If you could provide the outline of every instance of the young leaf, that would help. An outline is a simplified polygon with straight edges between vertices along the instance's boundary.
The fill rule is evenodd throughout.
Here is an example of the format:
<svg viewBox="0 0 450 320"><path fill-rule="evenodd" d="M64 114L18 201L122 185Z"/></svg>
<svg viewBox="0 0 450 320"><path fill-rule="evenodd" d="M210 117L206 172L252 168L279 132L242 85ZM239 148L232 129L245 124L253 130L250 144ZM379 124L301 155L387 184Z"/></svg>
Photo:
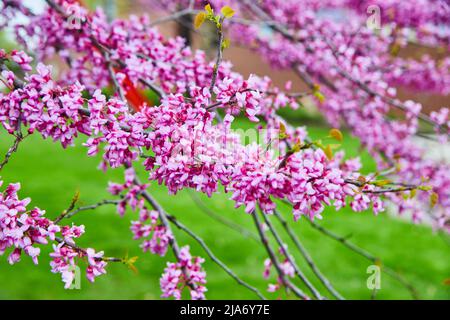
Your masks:
<svg viewBox="0 0 450 320"><path fill-rule="evenodd" d="M386 180L382 180L374 181L370 184L374 184L373 185L381 187L386 185L392 183L392 181L387 179Z"/></svg>
<svg viewBox="0 0 450 320"><path fill-rule="evenodd" d="M319 148L325 149L325 147L322 142L322 140L317 140L312 143Z"/></svg>
<svg viewBox="0 0 450 320"><path fill-rule="evenodd" d="M331 148L330 145L327 145L325 149L324 150L325 153L328 159L331 160L333 157L333 153Z"/></svg>
<svg viewBox="0 0 450 320"><path fill-rule="evenodd" d="M332 150L339 149L341 146L341 144L331 144L329 145Z"/></svg>
<svg viewBox="0 0 450 320"><path fill-rule="evenodd" d="M212 15L214 14L213 9L212 9L210 4L208 4L204 7L208 14Z"/></svg>
<svg viewBox="0 0 450 320"><path fill-rule="evenodd" d="M325 100L326 100L324 95L319 91L314 91L313 95L314 93L314 95L319 101L321 103L325 102Z"/></svg>
<svg viewBox="0 0 450 320"><path fill-rule="evenodd" d="M377 265L378 267L382 267L382 261L378 258L376 258L375 263L374 261L375 265Z"/></svg>
<svg viewBox="0 0 450 320"><path fill-rule="evenodd" d="M398 42L397 42L393 44L390 49L390 52L392 56L397 56L399 53L401 48Z"/></svg>
<svg viewBox="0 0 450 320"><path fill-rule="evenodd" d="M230 42L229 38L225 38L223 41L222 45L222 49L226 49L230 46Z"/></svg>
<svg viewBox="0 0 450 320"><path fill-rule="evenodd" d="M433 207L436 205L439 199L439 197L437 193L433 192L432 192L430 196L430 206Z"/></svg>
<svg viewBox="0 0 450 320"><path fill-rule="evenodd" d="M331 137L341 142L343 141L343 135L341 131L338 129L334 128L329 131L330 138Z"/></svg>
<svg viewBox="0 0 450 320"><path fill-rule="evenodd" d="M194 20L194 25L195 29L196 29L200 28L202 24L203 24L206 19L206 13L204 12L199 12L196 16Z"/></svg>
<svg viewBox="0 0 450 320"><path fill-rule="evenodd" d="M298 142L292 147L292 152L295 153L300 151L302 147L302 143Z"/></svg>
<svg viewBox="0 0 450 320"><path fill-rule="evenodd" d="M124 262L127 267L131 269L134 273L138 273L138 269L136 268L135 263L138 259L138 256L133 256L135 257L128 258L126 257Z"/></svg>
<svg viewBox="0 0 450 320"><path fill-rule="evenodd" d="M235 13L235 12L232 8L228 6L225 6L221 8L221 12L224 17L227 18L231 18Z"/></svg>
<svg viewBox="0 0 450 320"><path fill-rule="evenodd" d="M286 133L286 128L284 124L282 123L280 123L280 126L279 139L282 140L286 139L288 136Z"/></svg>

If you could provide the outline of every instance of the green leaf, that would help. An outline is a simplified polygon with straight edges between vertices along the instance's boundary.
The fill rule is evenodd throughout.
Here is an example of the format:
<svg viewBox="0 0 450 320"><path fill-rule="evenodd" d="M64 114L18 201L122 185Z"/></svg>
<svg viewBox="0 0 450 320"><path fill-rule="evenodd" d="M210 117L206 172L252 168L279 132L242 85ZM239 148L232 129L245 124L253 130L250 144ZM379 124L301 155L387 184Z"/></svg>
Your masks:
<svg viewBox="0 0 450 320"><path fill-rule="evenodd" d="M210 4L207 4L204 8L207 12L208 14L212 15L214 14L213 9L212 9Z"/></svg>
<svg viewBox="0 0 450 320"><path fill-rule="evenodd" d="M329 145L332 150L339 149L341 146L341 144L331 144Z"/></svg>
<svg viewBox="0 0 450 320"><path fill-rule="evenodd" d="M437 193L433 192L432 192L430 196L430 206L433 207L436 205L439 199L439 197Z"/></svg>
<svg viewBox="0 0 450 320"><path fill-rule="evenodd" d="M228 6L225 6L221 8L221 12L224 17L227 18L231 18L235 13L235 12L232 8Z"/></svg>
<svg viewBox="0 0 450 320"><path fill-rule="evenodd" d="M316 91L313 93L314 95L319 101L321 103L325 102L326 99L324 95L319 91Z"/></svg>
<svg viewBox="0 0 450 320"><path fill-rule="evenodd" d="M338 141L342 142L343 140L343 136L342 132L338 129L334 128L329 131L329 136L337 140Z"/></svg>
<svg viewBox="0 0 450 320"><path fill-rule="evenodd" d="M325 101L325 97L321 91L320 90L320 86L318 84L314 84L313 89L312 87L313 93L313 95L318 99L320 103L323 103Z"/></svg>
<svg viewBox="0 0 450 320"><path fill-rule="evenodd" d="M333 152L330 145L328 145L323 149L328 159L331 160L333 157Z"/></svg>
<svg viewBox="0 0 450 320"><path fill-rule="evenodd" d="M314 142L313 140L313 145L314 145L320 148L324 149L325 147L322 142L322 140L315 140Z"/></svg>
<svg viewBox="0 0 450 320"><path fill-rule="evenodd" d="M138 270L134 264L138 260L138 256L136 256L129 258L125 258L124 264L133 271L133 272L138 273Z"/></svg>
<svg viewBox="0 0 450 320"><path fill-rule="evenodd" d="M204 12L199 12L195 17L194 21L194 25L195 29L196 29L200 28L202 24L203 24L206 19L206 13Z"/></svg>
<svg viewBox="0 0 450 320"><path fill-rule="evenodd" d="M387 179L385 180L380 180L371 182L371 184L381 187L391 183L393 182L391 180L387 180Z"/></svg>
<svg viewBox="0 0 450 320"><path fill-rule="evenodd" d="M230 45L230 40L227 38L226 37L223 41L222 45L222 49L227 49Z"/></svg>
<svg viewBox="0 0 450 320"><path fill-rule="evenodd" d="M279 124L280 129L278 130L280 130L279 135L279 139L282 140L286 139L289 136L286 133L286 128L284 124L282 123Z"/></svg>
<svg viewBox="0 0 450 320"><path fill-rule="evenodd" d="M295 153L300 151L303 145L301 144L303 143L297 142L292 148L292 152Z"/></svg>

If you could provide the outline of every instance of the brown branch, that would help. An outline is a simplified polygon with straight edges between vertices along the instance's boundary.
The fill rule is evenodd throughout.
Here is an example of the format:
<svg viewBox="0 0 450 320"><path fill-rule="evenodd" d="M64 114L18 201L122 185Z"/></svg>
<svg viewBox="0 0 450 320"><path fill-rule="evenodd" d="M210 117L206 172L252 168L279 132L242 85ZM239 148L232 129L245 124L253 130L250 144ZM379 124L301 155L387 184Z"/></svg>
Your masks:
<svg viewBox="0 0 450 320"><path fill-rule="evenodd" d="M233 221L222 216L209 209L195 193L189 191L189 194L197 206L206 214L220 223L246 237L251 238L259 243L259 237L251 231L234 222Z"/></svg>
<svg viewBox="0 0 450 320"><path fill-rule="evenodd" d="M372 262L376 264L381 262L381 260L367 251L359 247L346 239L346 238L336 234L311 220L307 219L313 228L319 231L323 234L339 242L345 246L352 251ZM416 288L405 279L398 273L391 268L387 266L383 265L381 269L408 289L410 293L414 299L419 299L419 297Z"/></svg>
<svg viewBox="0 0 450 320"><path fill-rule="evenodd" d="M20 143L24 138L21 132L19 130L15 136L15 139L12 145L8 150L3 160L0 164L0 172L9 161L13 153L17 152L17 150L19 146Z"/></svg>
<svg viewBox="0 0 450 320"><path fill-rule="evenodd" d="M164 17L160 18L157 19L150 23L150 26L153 26L176 20L178 20L186 16L198 14L197 13L201 11L197 10L188 8L188 9L181 10Z"/></svg>
<svg viewBox="0 0 450 320"><path fill-rule="evenodd" d="M112 204L117 205L122 200L110 200L106 199L92 205L82 206L70 211L68 211L64 218L71 218L78 213L82 211L93 210L105 205L110 205L108 204L114 205Z"/></svg>
<svg viewBox="0 0 450 320"><path fill-rule="evenodd" d="M340 293L334 288L330 282L322 273L314 262L311 256L307 250L296 235L282 215L278 210L274 210L274 214L278 219L301 254L302 255L313 272L330 293L338 300L342 300L344 299Z"/></svg>
<svg viewBox="0 0 450 320"><path fill-rule="evenodd" d="M217 27L218 37L219 37L218 41L217 56L213 71L211 83L209 91L210 91L211 97L212 97L214 92L213 91L216 81L218 73L219 68L223 58L223 46L224 36L222 26L223 21L223 17L221 17L219 21L219 26Z"/></svg>
<svg viewBox="0 0 450 320"><path fill-rule="evenodd" d="M309 297L300 289L288 280L286 276L281 268L280 263L275 253L271 247L269 241L264 232L262 228L261 222L255 209L251 214L254 220L255 225L263 245L267 252L271 261L275 268L279 276L281 283L287 288L291 289L294 293L298 297L305 300L309 300Z"/></svg>
<svg viewBox="0 0 450 320"><path fill-rule="evenodd" d="M214 262L218 265L239 284L254 292L260 299L265 300L267 299L262 295L260 291L254 287L250 285L241 279L227 266L218 258L215 256L211 250L206 244L202 238L197 235L187 227L176 219L175 217L168 214L167 216L170 222L171 222L179 229L183 231L193 238L196 242L197 241L211 259Z"/></svg>
<svg viewBox="0 0 450 320"><path fill-rule="evenodd" d="M169 240L169 244L171 247L175 257L179 263L181 261L180 256L181 256L181 252L178 244L172 231L167 215L165 211L147 191L143 191L142 194L143 198L158 212L160 221L166 229L172 236ZM182 271L186 278L187 279L191 278L186 267L183 266ZM197 286L194 282L188 281L188 285L191 289L196 290ZM141 185L137 177L136 176L135 181L135 185Z"/></svg>
<svg viewBox="0 0 450 320"><path fill-rule="evenodd" d="M298 277L306 286L315 298L319 300L323 299L321 295L302 272L289 252L283 241L273 225L267 215L260 210L262 216L265 222L275 239L279 246L282 250L287 259L294 269L295 273Z"/></svg>
<svg viewBox="0 0 450 320"><path fill-rule="evenodd" d="M105 58L105 55L109 56L110 49L101 44L92 34L88 36L92 43L103 55ZM144 79L140 78L139 79L140 82L147 86L158 95L159 99L166 95L163 90L156 85ZM63 8L56 3L52 0L45 0L47 4L64 18L68 19L69 17ZM127 66L123 61L119 60L115 61L123 68ZM81 22L91 28L90 22L86 20Z"/></svg>
<svg viewBox="0 0 450 320"><path fill-rule="evenodd" d="M340 75L358 86L362 90L371 96L378 97L384 102L405 112L409 109L405 105L394 99L385 96L373 90L364 83L359 80L354 78L348 73L342 69L339 65L335 65L334 67ZM272 24L267 24L271 29L279 33L288 40L295 42L302 42L305 46L306 51L310 53L315 51L290 33L285 26L279 24L270 23ZM255 3L249 0L243 0L244 3L251 8L254 13L258 16L261 22L270 19L269 15ZM294 71L302 78L309 87L312 87L314 84L310 75L309 75L307 70L302 70L302 73L297 72L296 68L299 64L293 66ZM441 132L445 132L445 127L434 122L428 115L419 112L418 118L423 121L439 128ZM318 79L333 91L337 91L332 83L321 74ZM332 46L330 48L333 52L334 55L336 51ZM325 42L330 46L329 41L324 37Z"/></svg>
<svg viewBox="0 0 450 320"><path fill-rule="evenodd" d="M392 193L410 191L420 189L421 186L417 185L405 184L403 183L389 182L388 185L396 186L397 187L392 187L376 190L363 190L360 192L364 193L377 194ZM345 183L354 185L359 187L363 187L366 185L373 185L377 186L376 181L374 182L369 182L371 181L364 182L356 180L348 179L344 179Z"/></svg>
<svg viewBox="0 0 450 320"><path fill-rule="evenodd" d="M142 195L160 215L161 220L164 225L170 230L170 226L169 222L174 224L176 227L185 232L200 244L200 245L211 259L214 262L218 265L228 274L241 285L252 291L256 294L262 299L265 300L265 298L259 291L259 290L251 286L241 279L229 268L219 259L215 256L211 250L206 244L203 239L198 236L186 226L180 222L173 216L167 213L157 201L145 190ZM179 251L178 246L174 240L172 247L178 260L179 255Z"/></svg>

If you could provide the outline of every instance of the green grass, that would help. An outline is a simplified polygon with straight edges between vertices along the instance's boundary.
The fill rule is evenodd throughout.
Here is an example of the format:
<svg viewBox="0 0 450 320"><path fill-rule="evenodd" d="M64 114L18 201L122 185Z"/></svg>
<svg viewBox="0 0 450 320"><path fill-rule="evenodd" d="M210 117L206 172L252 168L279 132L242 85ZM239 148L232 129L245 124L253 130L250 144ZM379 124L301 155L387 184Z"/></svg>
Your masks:
<svg viewBox="0 0 450 320"><path fill-rule="evenodd" d="M130 219L135 219L136 214L130 212L121 219L112 205L93 211L82 212L73 218L74 223L85 225L87 232L79 241L79 245L104 250L108 256L139 256L137 274L120 264L111 263L108 267L108 274L98 278L93 285L83 278L81 290L64 290L59 275L51 274L49 265L48 250L44 246L39 265L33 265L29 258L24 256L21 262L13 266L7 264L5 254L0 261L0 299L156 299L160 298L159 279L167 260L174 261L171 252L165 258L140 252L139 242L132 240L129 229ZM444 280L450 278L450 247L447 239L436 234L427 226L419 226L382 214L376 217L370 212L354 213L346 209L336 212L332 209L327 209L320 224L342 235L348 236L350 240L381 258L383 263L396 270L416 287L422 299L450 299L449 287L444 285ZM77 146L63 151L59 145L35 135L26 139L1 174L6 183L20 181L22 185L21 197L32 197L32 205L46 209L48 217L54 218L68 206L76 191L80 191L80 205L90 204L109 197L105 189L108 181L123 181L122 170L110 170L106 174L96 169L100 158L89 158L79 139ZM245 280L264 291L268 282L262 278L263 264L266 254L259 244L218 223L199 209L187 191L173 196L168 195L165 188L152 183L150 191L168 211L199 234L219 257ZM292 225L322 271L347 299L370 299L371 293L366 286L366 269L371 263L313 229L305 219ZM211 299L254 299L255 295L239 285L208 259L205 265L208 282L207 297ZM200 195L206 204L217 213L234 221L254 232L251 216L233 208L233 203L226 194L219 194L210 199ZM383 272L377 299L410 299L409 291ZM201 248L183 233L175 230L180 245L190 244L193 254L205 256ZM352 157L360 152L358 140L345 137L344 149ZM318 288L323 290L299 255L295 256L301 267ZM2 156L13 141L1 131L0 151ZM366 173L374 170L374 163L367 154L362 153ZM326 136L326 129L310 130L311 135L318 138ZM291 221L289 209L281 204L283 214ZM267 297L278 298L277 294L266 293Z"/></svg>

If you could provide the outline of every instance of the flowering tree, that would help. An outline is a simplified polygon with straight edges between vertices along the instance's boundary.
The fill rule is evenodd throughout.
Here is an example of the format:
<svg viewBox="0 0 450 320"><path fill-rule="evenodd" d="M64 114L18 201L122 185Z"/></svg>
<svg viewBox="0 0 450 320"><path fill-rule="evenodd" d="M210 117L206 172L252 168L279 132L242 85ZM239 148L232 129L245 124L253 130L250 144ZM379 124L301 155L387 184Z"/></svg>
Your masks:
<svg viewBox="0 0 450 320"><path fill-rule="evenodd" d="M426 114L419 103L396 99L396 85L445 95L450 93L449 57L436 61L427 56L418 61L397 55L398 50L413 42L422 46L450 49L450 9L446 1L389 1L315 0L219 1L141 1L146 5L166 10L166 17L153 21L145 16L109 21L101 9L90 12L77 0L47 0L43 12L35 13L19 0L1 0L2 27L11 27L21 48L8 52L0 49L0 68L4 91L0 95L0 120L6 134L14 135L15 140L0 165L4 169L23 139L32 133L51 139L65 148L74 144L78 136L86 136L87 156L102 154L100 169L126 167L124 183L110 183L108 189L112 197L87 207L77 207L77 196L63 213L53 219L48 218L42 209L29 207L30 199L19 199L20 184L9 184L0 195L0 254L8 252L8 263L15 264L25 253L37 264L41 245L53 245L51 270L61 275L66 287L70 287L75 277L74 267L83 260L87 261L86 275L90 281L105 273L108 262L121 262L132 266L135 259L107 257L104 252L77 246L76 241L85 231L83 226L63 223L79 212L113 203L122 217L128 208L139 212L139 220L130 222L134 239L142 239L142 250L164 256L170 247L176 260L168 262L160 280L162 296L180 299L184 290L194 299L205 299L206 274L202 267L203 258L191 256L188 244L181 247L171 229L176 228L186 233L205 250L205 254L241 285L264 300L264 294L244 281L218 258L202 239L156 201L148 184L141 182L134 168L139 166L148 173L148 179L166 186L171 195L190 187L211 197L221 190L230 193L232 201L251 215L268 258L264 263L266 277L274 269L278 281L268 286L269 291L284 290L301 299L343 298L321 272L289 225L309 220L321 232L376 263L377 258L314 222L328 205L338 209L349 205L355 212L370 209L376 214L384 210L385 201L391 202L399 213L411 212L414 222L432 221L434 227L450 231L450 165L425 158L424 151L413 143L416 136L446 143L450 133L449 107ZM248 46L263 56L274 67L293 70L308 85L309 91L292 93L289 82L284 89L275 87L270 78L253 75L247 78L232 70L231 64L222 60L223 52L230 44L226 34L236 43ZM280 108L301 108L303 97L311 97L333 128L323 141L310 139L305 128L292 126L277 113ZM204 52L191 49L181 37L165 39L159 32L157 25L174 20L201 32L207 23L216 33L216 58L209 62ZM346 159L344 152L335 150L343 137L339 126L347 127L377 161L378 171L369 175L360 174L360 159ZM254 123L261 143L243 144L241 135L232 130L235 117L242 114ZM318 290L298 266L283 239L284 235L290 238L327 291ZM68 67L56 77L45 61L60 59ZM343 11L346 20L331 19L324 14L329 8ZM292 207L292 217L286 219L276 208L283 202ZM414 296L414 288L391 269L385 266L386 271L409 288ZM281 222L286 235L277 232L272 223L275 218ZM372 21L367 21L367 7L375 12ZM146 98L145 91L153 92L154 101ZM432 132L421 132L424 126L430 127ZM101 90L113 87L112 95ZM261 27L270 30L271 34L261 32ZM276 247L268 240L273 235Z"/></svg>

